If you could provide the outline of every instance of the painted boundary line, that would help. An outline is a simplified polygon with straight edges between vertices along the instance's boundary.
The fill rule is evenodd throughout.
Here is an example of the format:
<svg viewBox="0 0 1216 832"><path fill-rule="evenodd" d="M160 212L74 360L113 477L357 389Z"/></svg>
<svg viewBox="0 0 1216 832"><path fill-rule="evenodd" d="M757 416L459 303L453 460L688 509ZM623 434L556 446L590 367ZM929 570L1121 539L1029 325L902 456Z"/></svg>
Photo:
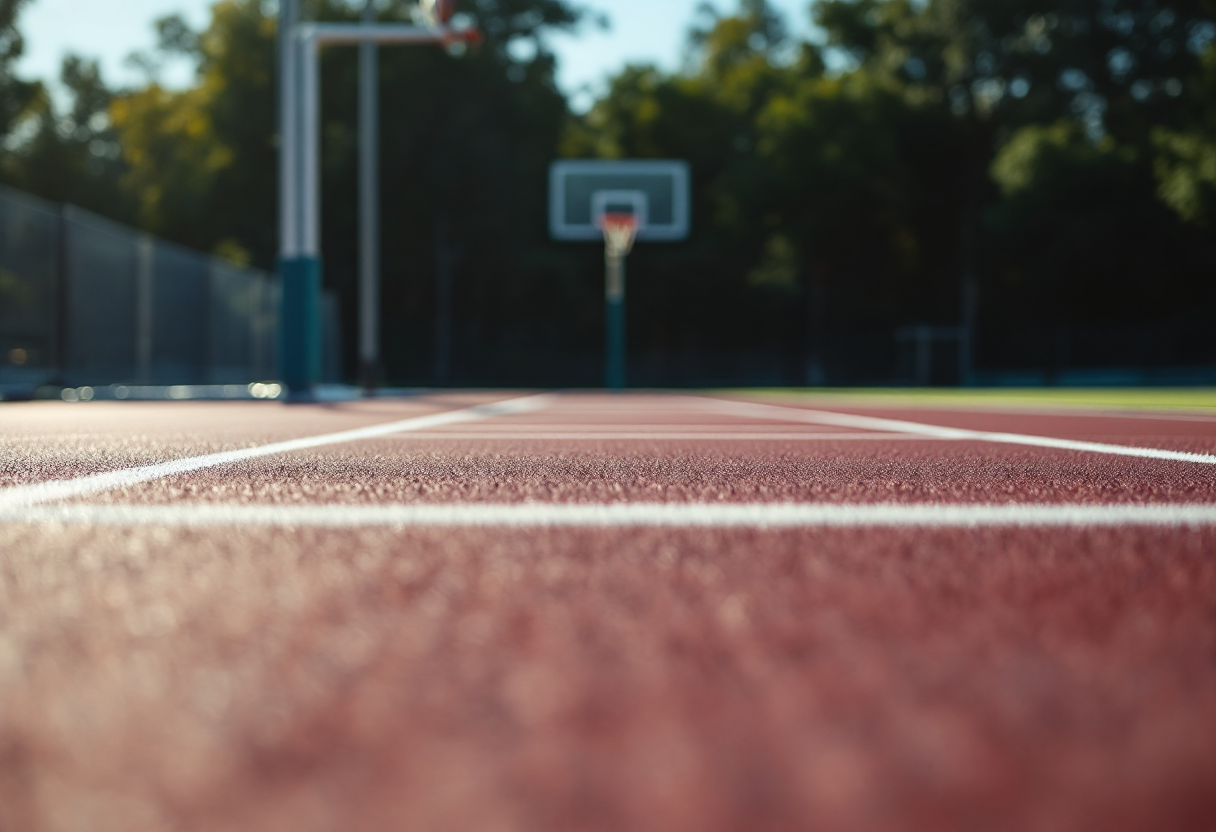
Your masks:
<svg viewBox="0 0 1216 832"><path fill-rule="evenodd" d="M1146 526L1179 528L1216 526L1216 505L1050 505L1040 504L958 505L926 504L660 504L652 503L572 504L521 504L259 506L255 505L79 505L0 508L0 522L44 524L197 527L354 528L391 527L622 528L626 527L779 529L849 527L861 528L1110 527Z"/></svg>
<svg viewBox="0 0 1216 832"><path fill-rule="evenodd" d="M480 439L539 440L566 440L591 441L621 439L628 440L668 440L759 441L770 440L793 441L910 440L925 440L933 437L920 437L904 433L886 433L860 432L842 433L824 432L802 433L722 433L604 432L585 433L571 432L551 432L461 431L457 432L412 432L398 437L404 439Z"/></svg>
<svg viewBox="0 0 1216 832"><path fill-rule="evenodd" d="M10 487L0 490L0 516L5 516L12 510L105 491L162 478L272 455L305 449L375 438L387 435L534 411L549 406L555 398L547 393L344 431L241 449L198 456L134 468L96 474L77 478Z"/></svg>
<svg viewBox="0 0 1216 832"><path fill-rule="evenodd" d="M920 401L914 403L887 399L860 400L855 398L835 401L829 399L821 401L832 406L939 412L946 409L952 412L985 415L1037 416L1111 419L1181 421L1204 423L1216 423L1216 408L1185 408L1153 409L1147 406L1142 407L1076 403L1063 403L1055 406L1049 405L985 404L972 401L960 403L944 399L935 403Z"/></svg>
<svg viewBox="0 0 1216 832"><path fill-rule="evenodd" d="M1112 455L1216 465L1216 455L1071 440L1001 432L980 431L889 419L757 403L707 398L701 400L709 410L741 416L886 432L895 432L939 439L968 440L1096 453Z"/></svg>
<svg viewBox="0 0 1216 832"><path fill-rule="evenodd" d="M1132 408L1124 409L1097 406L1079 405L1071 405L1062 408L1040 407L950 407L951 410L980 414L991 414L1021 416L1030 415L1054 417L1058 416L1088 419L1093 418L1156 421L1181 421L1197 423L1216 423L1216 415L1211 415L1212 411L1163 410L1159 411ZM922 409L933 410L931 406Z"/></svg>

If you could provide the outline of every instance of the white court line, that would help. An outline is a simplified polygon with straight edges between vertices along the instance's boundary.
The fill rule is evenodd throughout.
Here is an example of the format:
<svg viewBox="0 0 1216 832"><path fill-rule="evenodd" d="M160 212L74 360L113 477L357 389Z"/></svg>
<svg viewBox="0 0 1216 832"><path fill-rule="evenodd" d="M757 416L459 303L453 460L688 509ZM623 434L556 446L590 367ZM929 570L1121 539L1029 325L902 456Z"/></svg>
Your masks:
<svg viewBox="0 0 1216 832"><path fill-rule="evenodd" d="M837 407L934 412L948 411L954 413L1010 415L1017 416L1033 415L1037 416L1087 418L1132 419L1197 422L1202 423L1216 423L1216 408L1198 409L1155 410L1144 408L1076 404L1053 407L1047 406L990 405L971 403L959 404L944 400L937 403L913 403L882 399L864 400L843 398L839 400L816 397L812 399L818 404Z"/></svg>
<svg viewBox="0 0 1216 832"><path fill-rule="evenodd" d="M759 432L788 432L796 430L802 434L816 434L829 432L823 430L797 425L781 427L763 423L756 424L757 420L735 423L723 423L720 419L714 422L641 424L630 421L601 424L583 424L573 421L551 422L521 422L505 419L491 423L477 425L471 429L481 432L515 432L550 431L555 433L616 432L654 433L675 432L724 432L733 430ZM464 428L457 428L449 432L464 433ZM861 434L857 430L850 434Z"/></svg>
<svg viewBox="0 0 1216 832"><path fill-rule="evenodd" d="M896 403L891 404L874 402L860 406L912 410L964 412L978 414L1061 416L1079 418L1136 419L1144 420L1183 421L1202 423L1216 423L1216 416L1210 411L1164 410L1158 411L1143 409L1094 406L1081 404L1058 407L1021 407L1015 406L953 405L943 401L939 407L927 405L902 406ZM860 403L854 402L854 407Z"/></svg>
<svg viewBox="0 0 1216 832"><path fill-rule="evenodd" d="M781 406L707 398L701 400L709 410L718 412L784 421L801 421L806 423L875 431L898 432L942 439L968 440L1059 449L1152 459L1210 464L1216 464L1216 455L1100 443L1000 432L992 432L946 427L906 421Z"/></svg>
<svg viewBox="0 0 1216 832"><path fill-rule="evenodd" d="M380 527L585 527L749 528L766 529L830 527L894 528L1069 527L1124 527L1128 526L1195 527L1216 526L1216 505L1161 504L1157 505L1089 505L1001 504L997 505L717 503L713 504L643 503L581 504L464 504L441 505L181 505L77 505L0 508L0 522L51 524L194 527L310 527L333 528Z"/></svg>
<svg viewBox="0 0 1216 832"><path fill-rule="evenodd" d="M152 480L277 454L380 437L386 435L533 411L549 406L554 399L553 395L537 395L344 431L235 450L209 454L76 478L9 487L0 491L0 512L106 491Z"/></svg>
<svg viewBox="0 0 1216 832"><path fill-rule="evenodd" d="M1183 411L1160 411L1125 409L1086 409L1086 405L1078 405L1074 407L1050 408L987 407L981 406L969 407L949 406L944 401L942 407L935 408L918 406L910 409L937 410L949 409L954 412L964 412L978 414L1057 416L1089 419L1094 418L1135 420L1178 421L1201 423L1216 423L1216 416L1198 412L1190 413Z"/></svg>
<svg viewBox="0 0 1216 832"><path fill-rule="evenodd" d="M614 439L647 440L675 439L682 440L911 440L929 440L937 437L923 437L902 433L883 433L863 432L841 433L824 432L782 433L677 433L655 432L647 433L603 432L599 433L551 432L539 433L519 432L481 431L475 432L453 431L416 433L391 437L402 439L480 439L599 440Z"/></svg>

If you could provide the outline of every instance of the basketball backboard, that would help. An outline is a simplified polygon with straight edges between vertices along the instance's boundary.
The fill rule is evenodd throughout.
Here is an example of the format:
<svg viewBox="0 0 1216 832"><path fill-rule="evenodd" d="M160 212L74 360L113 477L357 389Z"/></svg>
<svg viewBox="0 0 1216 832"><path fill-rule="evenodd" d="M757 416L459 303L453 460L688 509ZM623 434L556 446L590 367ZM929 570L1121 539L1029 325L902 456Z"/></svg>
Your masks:
<svg viewBox="0 0 1216 832"><path fill-rule="evenodd" d="M550 231L554 239L566 241L603 240L601 220L605 214L627 213L638 217L637 240L642 241L679 241L688 237L690 226L690 196L689 169L686 162L671 160L561 160L553 163L550 169Z"/></svg>

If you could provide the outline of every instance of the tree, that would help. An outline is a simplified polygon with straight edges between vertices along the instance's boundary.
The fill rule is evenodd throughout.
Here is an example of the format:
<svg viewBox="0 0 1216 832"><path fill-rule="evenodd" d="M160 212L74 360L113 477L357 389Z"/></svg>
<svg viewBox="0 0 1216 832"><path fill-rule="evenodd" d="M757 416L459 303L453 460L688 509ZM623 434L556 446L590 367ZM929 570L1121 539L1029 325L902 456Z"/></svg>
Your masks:
<svg viewBox="0 0 1216 832"><path fill-rule="evenodd" d="M179 18L167 18L157 23L162 53L184 54L196 60L199 83L183 92L166 90L156 82L115 99L111 112L129 170L122 185L136 202L141 227L198 249L219 251L234 259L252 261L263 267L273 266L275 250L276 184L274 47L275 19L253 0L223 0L212 8L212 23L205 33L192 33Z"/></svg>
<svg viewBox="0 0 1216 832"><path fill-rule="evenodd" d="M1185 92L1197 116L1183 129L1157 128L1152 135L1158 153L1155 166L1159 184L1158 193L1162 200L1177 212L1182 219L1200 226L1210 233L1216 230L1216 112L1210 103L1216 99L1216 45L1208 47L1204 57L1202 74L1189 79Z"/></svg>
<svg viewBox="0 0 1216 832"><path fill-rule="evenodd" d="M41 86L35 82L24 81L14 76L13 65L24 52L24 41L17 27L17 21L20 10L29 0L0 0L0 145L9 146L13 132L41 92Z"/></svg>
<svg viewBox="0 0 1216 832"><path fill-rule="evenodd" d="M1100 189L1109 201L1090 218L1109 231L1123 226L1096 220L1099 215L1151 216L1152 245L1142 233L1133 256L1109 260L1116 276L1107 285L1132 285L1165 238L1171 240L1174 274L1194 281L1197 264L1211 258L1200 242L1163 220L1156 200L1143 188L1155 154L1163 195L1170 193L1193 204L1202 192L1201 145L1190 125L1212 109L1211 98L1193 94L1203 55L1216 35L1211 0L1188 0L1165 4L1152 0L930 0L923 4L902 0L829 0L816 6L817 19L826 30L830 47L847 56L853 66L899 85L909 105L940 103L948 107L963 132L955 166L966 177L958 210L944 212L942 221L958 223L957 247L965 321L971 287L986 282L983 316L998 328L1013 324L1010 305L995 276L1025 269L1024 251L1007 247L1010 239L1037 240L1035 214L1020 209L1038 199L1045 210L1065 198L1066 185L1043 177L1027 190L995 190L988 170L1007 170L1009 159L1028 154L1046 165L1057 145L1075 148L1064 168L1097 188L1107 175L1135 187L1125 190ZM1067 143L1043 127L1063 120L1080 127L1092 146L1105 148L1103 158L1133 160L1122 166L1085 164L1073 131ZM1126 237L1109 247L1072 225L1073 233L1058 240L1095 263L1111 251L1126 251ZM1051 295L1033 295L1039 303L1054 303L1087 290L1085 271L1054 270L1058 285ZM1124 305L1119 314L1148 315L1150 308L1115 293ZM1066 326L1079 308L1075 305L1048 315ZM1002 262L990 249L1021 263ZM1004 162L993 168L997 153L1007 154ZM1101 172L1087 180L1080 171ZM1081 194L1069 192L1074 208Z"/></svg>
<svg viewBox="0 0 1216 832"><path fill-rule="evenodd" d="M599 379L599 247L554 245L546 235L546 168L554 156L682 158L693 168L693 235L684 245L640 247L630 259L630 339L645 382L663 383L722 380L722 355L743 356L755 381L846 381L894 377L894 329L908 322L981 324L981 360L991 366L1016 366L1026 330L1157 326L1163 340L1194 325L1178 298L1209 298L1216 245L1211 233L1216 185L1216 0L822 0L810 7L827 37L824 45L797 42L767 0L741 0L729 15L704 7L690 29L688 59L680 72L627 66L586 116L573 116L558 88L545 33L589 19L566 0L468 0L487 42L460 58L438 49L384 49L381 58L385 346L387 376L398 383L432 382L437 272L452 275L456 383L589 384ZM73 59L62 75L72 91L69 111L57 112L36 84L4 102L12 108L0 177L40 194L98 206L178 242L273 267L276 251L275 21L257 0L222 0L202 32L173 17L158 22L159 50L142 58L150 83L120 93L107 90L93 64ZM349 348L355 327L356 205L356 51L333 47L322 52L322 209L327 288L341 298ZM192 88L174 92L155 83L155 68L169 55L188 56L199 70ZM12 82L3 55L18 53L14 0L1 0L0 83ZM305 9L313 19L356 20L362 2L310 0ZM398 0L380 12L384 21L409 19L411 4Z"/></svg>
<svg viewBox="0 0 1216 832"><path fill-rule="evenodd" d="M930 0L923 5L904 0L827 0L816 7L816 18L828 33L829 43L850 55L854 62L902 79L920 95L946 100L958 115L974 114L1008 127L1006 133L1025 123L1050 123L1062 117L1084 120L1092 133L1108 132L1121 141L1144 141L1153 125L1176 123L1186 117L1185 108L1178 106L1184 80L1195 73L1201 56L1216 35L1213 0L1024 0Z"/></svg>
<svg viewBox="0 0 1216 832"><path fill-rule="evenodd" d="M813 325L808 335L809 375L817 380L881 373L891 360L890 331L908 320L950 323L957 314L957 235L968 179L958 160L965 150L965 134L940 105L908 102L899 83L861 69L839 78L804 78L789 95L775 96L761 116L761 153L775 171L771 211L776 239L790 239L800 251L801 279Z"/></svg>
<svg viewBox="0 0 1216 832"><path fill-rule="evenodd" d="M1162 130L1156 134L1159 155L1156 168L1159 179L1159 194L1162 200L1176 211L1181 218L1210 230L1216 225L1216 138L1198 131L1178 132Z"/></svg>
<svg viewBox="0 0 1216 832"><path fill-rule="evenodd" d="M0 168L7 184L52 200L72 203L123 221L133 220L133 203L121 192L120 181L126 169L109 115L113 93L104 82L97 62L70 55L63 60L60 80L69 97L67 111L62 113L42 90L25 114L27 135L12 147Z"/></svg>

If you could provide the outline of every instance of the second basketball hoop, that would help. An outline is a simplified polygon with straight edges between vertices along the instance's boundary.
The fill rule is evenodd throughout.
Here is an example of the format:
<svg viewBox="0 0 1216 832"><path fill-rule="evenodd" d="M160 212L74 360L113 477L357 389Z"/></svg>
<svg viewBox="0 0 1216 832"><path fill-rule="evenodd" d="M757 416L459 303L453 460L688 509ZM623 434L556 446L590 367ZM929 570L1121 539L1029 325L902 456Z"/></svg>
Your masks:
<svg viewBox="0 0 1216 832"><path fill-rule="evenodd" d="M553 163L550 172L550 230L554 239L566 241L592 241L602 238L605 248L605 379L607 387L619 389L626 385L625 287L625 259L636 242L674 242L687 238L690 226L690 204L689 169L687 163L676 160L564 160Z"/></svg>

